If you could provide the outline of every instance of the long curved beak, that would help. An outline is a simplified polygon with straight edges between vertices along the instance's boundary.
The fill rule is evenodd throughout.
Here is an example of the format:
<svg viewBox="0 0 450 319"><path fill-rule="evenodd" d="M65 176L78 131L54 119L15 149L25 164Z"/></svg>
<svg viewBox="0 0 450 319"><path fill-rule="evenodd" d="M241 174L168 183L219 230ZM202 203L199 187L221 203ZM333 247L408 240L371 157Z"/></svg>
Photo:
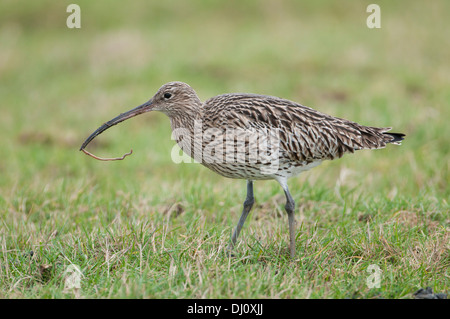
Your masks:
<svg viewBox="0 0 450 319"><path fill-rule="evenodd" d="M105 123L100 127L85 140L80 149L80 151L84 149L93 139L104 131L113 126L121 122L138 115L152 110L153 103L152 99L147 102L131 110L121 114L120 115Z"/></svg>

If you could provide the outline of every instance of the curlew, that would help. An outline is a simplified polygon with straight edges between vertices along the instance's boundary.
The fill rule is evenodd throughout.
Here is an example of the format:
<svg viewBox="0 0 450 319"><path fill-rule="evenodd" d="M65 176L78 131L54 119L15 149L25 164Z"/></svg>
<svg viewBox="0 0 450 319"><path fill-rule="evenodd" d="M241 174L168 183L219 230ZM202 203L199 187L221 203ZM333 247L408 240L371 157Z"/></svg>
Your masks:
<svg viewBox="0 0 450 319"><path fill-rule="evenodd" d="M247 180L247 193L242 212L231 238L230 249L234 247L246 219L254 203L253 184L254 180L265 180L274 179L282 186L286 199L285 209L288 217L290 249L291 258L295 257L295 223L294 214L295 204L288 187L288 179L316 166L323 161L342 157L346 153L352 153L357 150L384 148L388 143L401 144L404 134L398 133L389 133L390 127L381 128L366 126L344 119L331 116L294 102L284 99L272 96L242 93L224 94L209 99L205 102L201 102L196 93L188 84L180 82L169 82L161 87L149 101L106 122L87 138L80 149L91 155L84 149L93 139L108 128L134 116L151 111L161 111L169 117L174 139L184 152L211 170L225 177Z"/></svg>

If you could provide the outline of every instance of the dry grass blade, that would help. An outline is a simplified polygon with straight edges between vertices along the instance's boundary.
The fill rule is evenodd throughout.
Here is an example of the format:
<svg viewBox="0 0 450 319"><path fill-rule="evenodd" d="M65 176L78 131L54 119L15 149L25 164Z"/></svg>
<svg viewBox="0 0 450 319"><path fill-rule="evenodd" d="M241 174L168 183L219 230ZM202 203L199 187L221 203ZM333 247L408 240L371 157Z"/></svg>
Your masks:
<svg viewBox="0 0 450 319"><path fill-rule="evenodd" d="M99 157L89 152L84 149L81 149L85 154L94 158L95 159L102 161L111 161L122 160L126 157L132 154L132 150L131 148L130 152L125 154L121 157L109 158L105 158Z"/></svg>

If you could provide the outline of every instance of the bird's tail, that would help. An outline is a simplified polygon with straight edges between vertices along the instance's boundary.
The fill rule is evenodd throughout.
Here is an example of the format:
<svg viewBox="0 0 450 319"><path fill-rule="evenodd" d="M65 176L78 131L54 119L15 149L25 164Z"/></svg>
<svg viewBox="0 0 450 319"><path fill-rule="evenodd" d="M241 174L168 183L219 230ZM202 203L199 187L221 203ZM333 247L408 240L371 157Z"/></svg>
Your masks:
<svg viewBox="0 0 450 319"><path fill-rule="evenodd" d="M390 143L398 145L401 145L401 141L405 140L404 139L405 134L401 133L391 133L385 132L382 134L387 135L388 138L391 138L385 142Z"/></svg>
<svg viewBox="0 0 450 319"><path fill-rule="evenodd" d="M391 144L401 145L401 141L404 140L405 134L401 133L394 133L388 132L392 129L389 127L372 127L360 126L360 131L362 139L362 147L354 149L374 149L385 148L386 144L393 143Z"/></svg>

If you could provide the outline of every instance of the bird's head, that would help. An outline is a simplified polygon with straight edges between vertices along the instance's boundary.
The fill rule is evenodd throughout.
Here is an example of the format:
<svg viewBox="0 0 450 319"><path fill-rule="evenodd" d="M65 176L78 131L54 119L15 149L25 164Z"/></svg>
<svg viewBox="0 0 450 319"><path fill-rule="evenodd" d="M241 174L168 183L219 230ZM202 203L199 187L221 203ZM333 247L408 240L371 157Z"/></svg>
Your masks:
<svg viewBox="0 0 450 319"><path fill-rule="evenodd" d="M87 138L80 148L82 150L97 136L112 126L135 116L151 111L160 111L172 118L179 116L193 116L201 105L201 103L196 93L188 84L181 82L170 82L163 85L151 99L141 105L121 114L120 115L105 123Z"/></svg>
<svg viewBox="0 0 450 319"><path fill-rule="evenodd" d="M151 99L153 105L152 110L160 111L171 117L186 113L191 113L202 104L201 103L196 93L188 84L181 82L170 82L163 85Z"/></svg>

